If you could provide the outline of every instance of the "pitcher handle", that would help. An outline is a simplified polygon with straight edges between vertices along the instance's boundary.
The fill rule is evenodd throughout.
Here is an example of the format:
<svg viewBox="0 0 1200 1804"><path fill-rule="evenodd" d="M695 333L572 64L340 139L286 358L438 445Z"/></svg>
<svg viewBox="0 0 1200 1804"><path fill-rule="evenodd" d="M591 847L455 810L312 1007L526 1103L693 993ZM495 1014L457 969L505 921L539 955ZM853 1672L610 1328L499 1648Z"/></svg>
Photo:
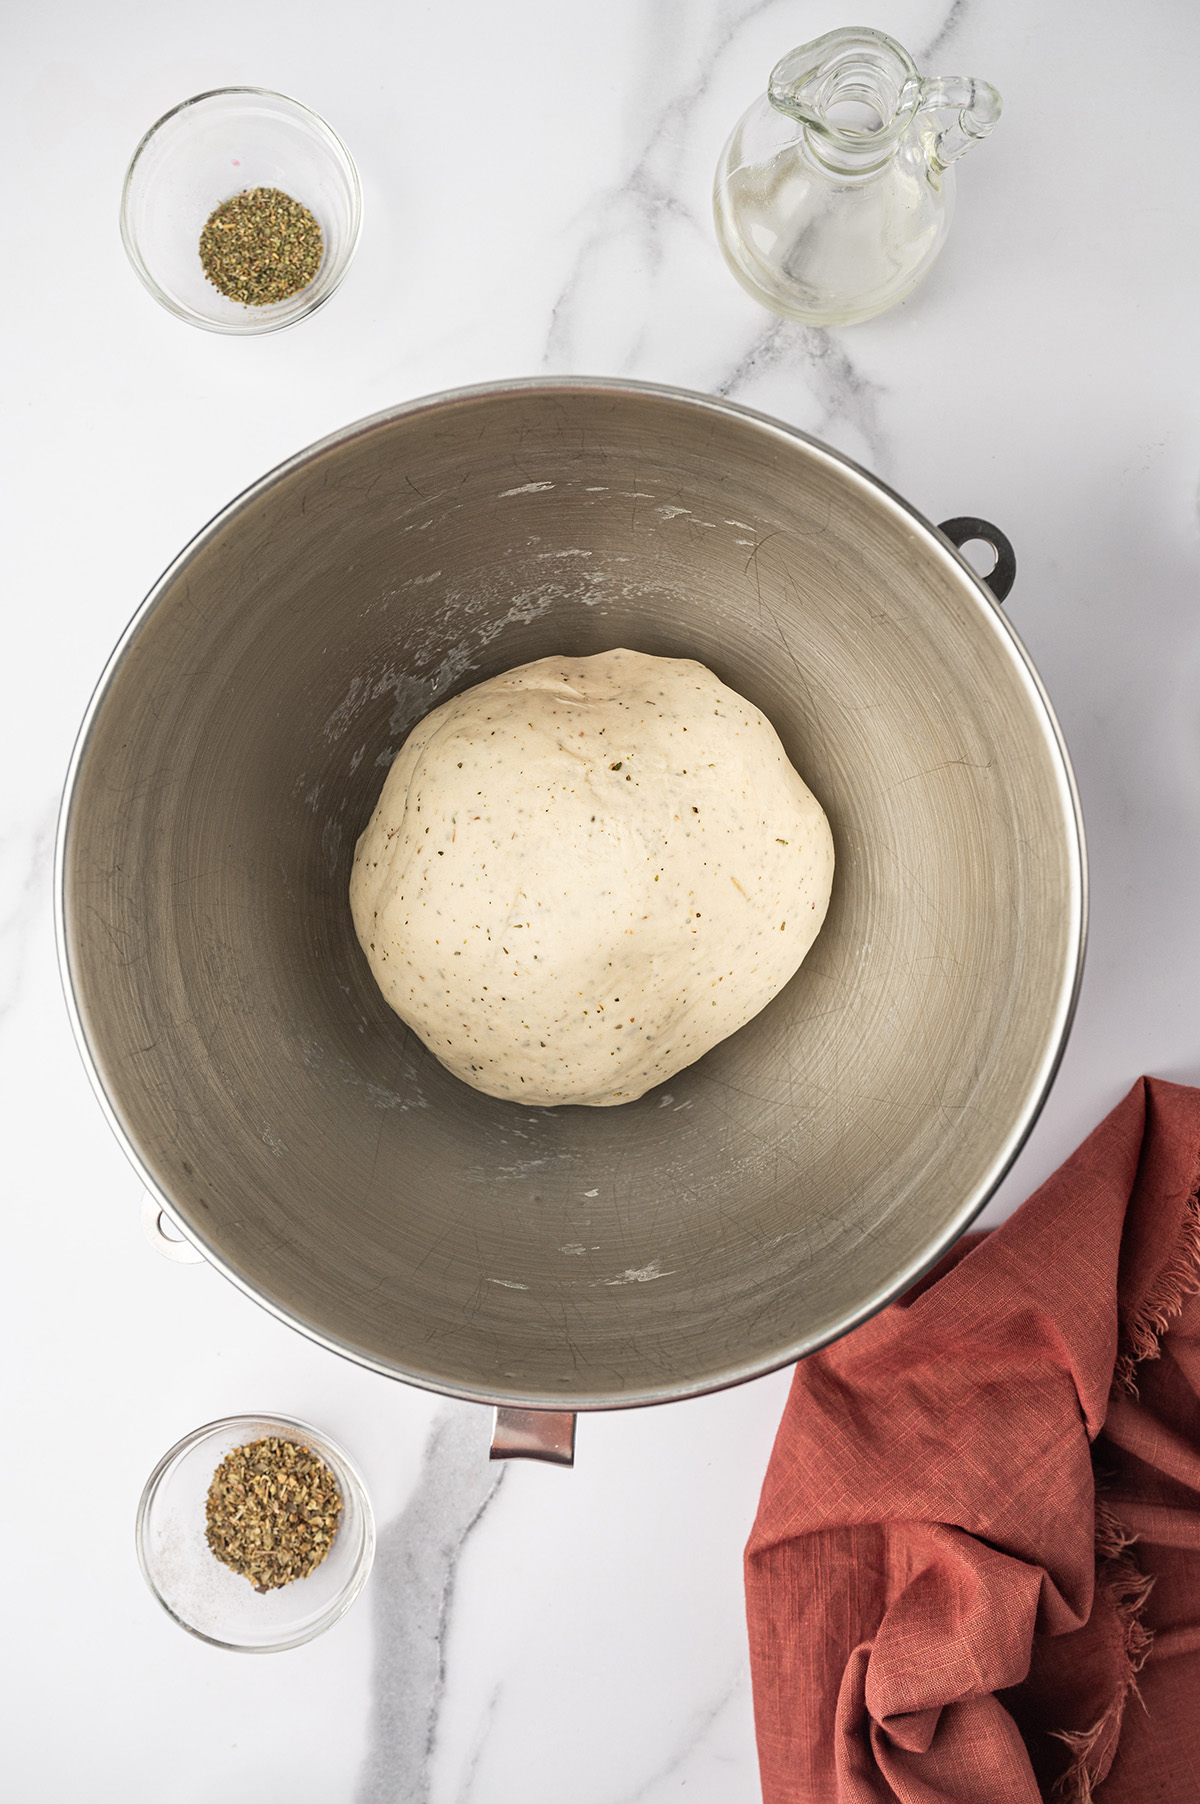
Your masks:
<svg viewBox="0 0 1200 1804"><path fill-rule="evenodd" d="M956 118L934 137L930 154L939 168L946 168L973 146L988 136L1001 116L1002 102L1000 94L990 83L976 78L950 76L924 79L921 84L921 107L927 111L955 110Z"/></svg>

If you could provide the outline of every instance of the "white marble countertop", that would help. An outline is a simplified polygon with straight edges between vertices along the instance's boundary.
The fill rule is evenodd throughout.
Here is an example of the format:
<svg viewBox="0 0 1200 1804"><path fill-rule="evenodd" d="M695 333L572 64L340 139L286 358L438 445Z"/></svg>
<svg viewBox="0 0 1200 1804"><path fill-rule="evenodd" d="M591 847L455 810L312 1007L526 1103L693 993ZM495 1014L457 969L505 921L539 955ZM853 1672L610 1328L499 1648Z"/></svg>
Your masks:
<svg viewBox="0 0 1200 1804"><path fill-rule="evenodd" d="M51 0L7 19L9 163L4 297L5 707L0 859L0 1020L6 1195L3 1277L6 1575L4 1792L33 1804L385 1804L750 1804L757 1796L739 1561L788 1382L784 1373L700 1402L584 1419L575 1471L486 1464L487 1413L410 1390L342 1362L268 1316L207 1267L167 1264L142 1237L139 1184L102 1120L74 1048L58 984L51 920L51 853L58 794L76 726L108 651L149 586L197 528L249 481L318 436L397 400L474 381L543 371L637 376L725 394L814 432L867 465L933 519L978 512L1012 536L1020 570L1008 611L1043 674L1075 761L1090 839L1093 920L1083 997L1065 1062L1041 1121L985 1220L1001 1220L1143 1071L1200 1080L1198 479L1197 238L1189 97L1200 69L1200 16L1179 1L1131 16L1116 0L878 0L868 14L933 72L986 75L1007 103L994 137L964 164L949 248L925 286L890 315L835 333L775 323L729 277L712 238L708 184L722 140L784 49L856 17L821 0L464 0L208 1L204 8ZM156 306L128 268L116 227L121 175L141 132L180 98L233 82L279 88L315 106L347 140L365 184L366 223L357 262L331 305L292 332L236 341L189 329ZM222 1653L181 1634L149 1596L134 1561L133 1517L142 1481L165 1448L200 1421L259 1407L306 1417L341 1439L364 1467L382 1533L376 1570L355 1609L315 1644L263 1660Z"/></svg>

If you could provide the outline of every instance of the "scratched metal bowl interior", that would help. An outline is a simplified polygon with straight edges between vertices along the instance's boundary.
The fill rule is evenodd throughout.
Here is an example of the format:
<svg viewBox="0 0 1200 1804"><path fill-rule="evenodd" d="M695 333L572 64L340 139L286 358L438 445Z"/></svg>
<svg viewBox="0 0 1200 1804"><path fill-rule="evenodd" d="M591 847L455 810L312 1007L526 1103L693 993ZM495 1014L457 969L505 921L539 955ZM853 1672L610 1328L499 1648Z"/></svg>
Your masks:
<svg viewBox="0 0 1200 1804"><path fill-rule="evenodd" d="M60 843L63 949L78 1030L102 1099L143 1175L188 1237L245 1290L305 1332L380 1371L467 1397L560 1409L661 1401L737 1381L799 1356L863 1319L922 1271L980 1209L1022 1143L1050 1083L1069 1023L1082 943L1082 857L1069 769L1037 678L994 602L960 557L899 499L822 445L728 404L638 385L533 383L438 397L359 424L298 456L231 504L168 570L112 659L80 738ZM758 1018L669 1083L622 1107L539 1109L484 1097L448 1074L380 999L354 936L346 893L353 851L391 759L417 719L452 693L526 660L619 647L702 660L765 712L830 817L838 860L829 917L803 968Z"/></svg>

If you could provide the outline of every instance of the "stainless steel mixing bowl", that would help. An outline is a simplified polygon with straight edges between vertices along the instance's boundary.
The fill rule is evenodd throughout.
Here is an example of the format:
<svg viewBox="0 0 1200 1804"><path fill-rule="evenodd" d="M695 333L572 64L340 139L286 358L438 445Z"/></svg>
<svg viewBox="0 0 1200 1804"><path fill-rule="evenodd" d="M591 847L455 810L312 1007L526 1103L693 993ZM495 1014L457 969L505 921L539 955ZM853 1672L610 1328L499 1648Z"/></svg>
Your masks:
<svg viewBox="0 0 1200 1804"><path fill-rule="evenodd" d="M468 1398L559 1410L663 1401L730 1384L796 1358L863 1320L921 1273L971 1220L1014 1158L1045 1096L1068 1030L1083 948L1084 878L1079 814L1064 747L1035 671L986 589L940 534L870 476L804 435L727 403L658 387L576 381L514 383L419 401L349 428L271 473L218 516L162 578L115 653L85 721L68 785L59 845L61 943L79 1038L109 1116L148 1185L186 1236L245 1291L322 1343L385 1373ZM615 1110L525 1108L478 1094L448 1075L380 999L354 938L346 892L353 848L393 755L416 720L450 693L528 659L618 647L701 659L766 713L831 819L838 860L830 915L801 972L756 1020L667 1085Z"/></svg>

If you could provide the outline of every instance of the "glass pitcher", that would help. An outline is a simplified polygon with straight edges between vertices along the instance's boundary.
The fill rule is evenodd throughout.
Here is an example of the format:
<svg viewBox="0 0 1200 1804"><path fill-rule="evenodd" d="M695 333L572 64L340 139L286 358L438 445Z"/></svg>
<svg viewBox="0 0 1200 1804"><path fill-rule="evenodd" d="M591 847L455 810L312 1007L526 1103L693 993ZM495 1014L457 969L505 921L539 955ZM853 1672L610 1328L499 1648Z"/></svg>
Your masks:
<svg viewBox="0 0 1200 1804"><path fill-rule="evenodd" d="M738 122L722 154L715 179L714 206L718 239L733 272L753 297L778 314L816 325L846 324L871 317L906 297L929 269L944 242L953 204L955 160L992 130L1001 113L1001 95L986 81L963 77L923 78L903 46L873 28L835 30L789 53L773 69L768 90Z"/></svg>

